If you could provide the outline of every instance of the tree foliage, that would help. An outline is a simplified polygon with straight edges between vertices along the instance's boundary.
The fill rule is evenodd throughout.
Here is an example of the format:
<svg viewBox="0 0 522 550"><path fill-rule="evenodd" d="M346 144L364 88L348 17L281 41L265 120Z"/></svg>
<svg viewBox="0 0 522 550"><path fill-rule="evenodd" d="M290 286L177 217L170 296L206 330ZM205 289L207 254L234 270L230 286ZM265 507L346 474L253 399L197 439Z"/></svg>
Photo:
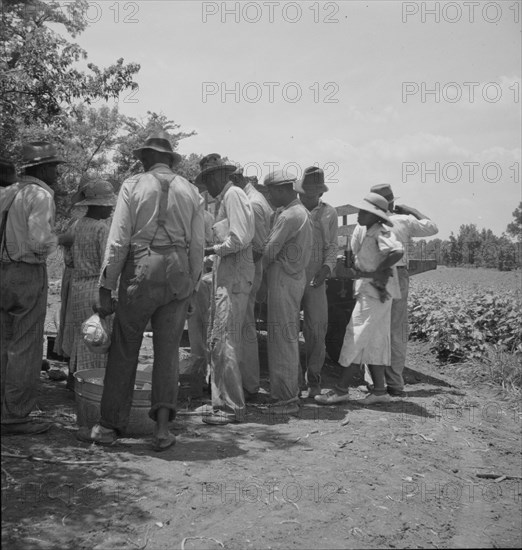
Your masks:
<svg viewBox="0 0 522 550"><path fill-rule="evenodd" d="M51 125L64 124L82 100L88 104L96 99L116 98L123 90L138 87L132 78L139 70L139 65L134 63L124 64L123 59L118 59L113 65L102 69L91 63L87 64L88 72L78 69L78 63L87 59L87 54L78 44L71 42L60 33L67 33L74 38L88 27L86 15L89 5L88 0L74 0L67 2L32 0L28 2L15 0L4 0L2 4L0 34L0 107L2 140L0 144L0 154L11 157L16 154L16 147L19 143L19 128L25 125Z"/></svg>
<svg viewBox="0 0 522 550"><path fill-rule="evenodd" d="M519 241L522 241L522 200L518 207L514 210L512 214L514 218L513 222L508 225L506 230L509 235L515 238Z"/></svg>

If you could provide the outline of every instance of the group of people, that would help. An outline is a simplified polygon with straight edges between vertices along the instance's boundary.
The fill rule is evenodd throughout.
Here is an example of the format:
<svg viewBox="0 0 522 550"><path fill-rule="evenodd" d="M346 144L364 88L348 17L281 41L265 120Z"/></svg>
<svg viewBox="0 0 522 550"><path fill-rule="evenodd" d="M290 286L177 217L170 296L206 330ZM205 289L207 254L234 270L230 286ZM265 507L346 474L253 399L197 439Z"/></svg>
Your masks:
<svg viewBox="0 0 522 550"><path fill-rule="evenodd" d="M154 353L150 416L155 424L151 447L160 452L176 443L168 425L175 418L179 373L179 344L187 320L193 365L203 376L210 375L212 405L199 408L204 422L219 425L245 420L247 403L259 404L263 413L297 413L302 392L322 405L347 401L351 368L346 368L337 386L325 392L321 384L328 316L325 279L334 275L338 252L338 217L335 209L321 200L327 188L323 171L316 167L305 168L302 178L277 169L264 178L264 193L260 193L240 169L213 152L202 159L194 184L174 172L181 158L173 149L165 132L156 132L134 154L145 170L124 181L116 198L110 182L95 178L81 185L73 200L74 206L88 208L60 237L54 233L53 187L57 180L57 166L62 162L50 142L28 143L23 150L22 175L18 177L11 162L2 159L1 227L2 403L2 433L40 433L49 427L30 418L35 403L40 369L47 290L46 258L59 244L70 249L62 285L62 328L57 346L69 359L70 374L80 369L106 367L99 421L84 439L109 445L125 432L129 417L142 338L148 324L152 325ZM381 403L402 392L407 332L407 303L408 279L403 246L411 237L435 235L437 226L420 212L406 206L396 207L390 185L375 186L359 205L358 225L351 239L354 263L346 266L344 275L355 279L357 303L345 335L339 364L356 369L366 363L373 381L366 403ZM111 344L107 355L92 354L82 341L80 327L93 310L112 323ZM270 394L261 389L255 313L255 301L266 300L268 320L268 360ZM302 309L306 364L301 368L299 353L300 314Z"/></svg>

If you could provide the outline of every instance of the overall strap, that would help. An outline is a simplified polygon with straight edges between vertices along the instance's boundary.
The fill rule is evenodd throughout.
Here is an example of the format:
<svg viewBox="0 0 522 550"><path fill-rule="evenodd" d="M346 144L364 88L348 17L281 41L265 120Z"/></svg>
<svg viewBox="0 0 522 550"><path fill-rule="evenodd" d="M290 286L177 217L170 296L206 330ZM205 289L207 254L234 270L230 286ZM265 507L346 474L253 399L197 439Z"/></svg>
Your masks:
<svg viewBox="0 0 522 550"><path fill-rule="evenodd" d="M175 243L165 227L168 202L168 195L170 184L176 176L176 174L170 175L166 177L162 175L151 173L160 183L162 192L160 197L157 224L154 234L149 244L149 248L152 245L159 228L161 227L168 237L172 245Z"/></svg>
<svg viewBox="0 0 522 550"><path fill-rule="evenodd" d="M0 256L3 256L4 251L10 261L13 261L8 252L7 247L6 239L7 229L7 221L9 210L14 202L15 199L18 194L26 185L26 184L22 182L18 182L13 185L18 185L19 187L8 202L6 207L2 209L2 217L0 225Z"/></svg>

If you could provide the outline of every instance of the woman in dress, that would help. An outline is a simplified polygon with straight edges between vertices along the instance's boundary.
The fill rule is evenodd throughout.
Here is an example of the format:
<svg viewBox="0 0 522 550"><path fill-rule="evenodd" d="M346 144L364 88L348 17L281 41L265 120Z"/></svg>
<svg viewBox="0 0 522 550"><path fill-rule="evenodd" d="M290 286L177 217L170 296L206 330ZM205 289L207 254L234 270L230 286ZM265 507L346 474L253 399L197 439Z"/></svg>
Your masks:
<svg viewBox="0 0 522 550"><path fill-rule="evenodd" d="M99 179L93 179L82 186L83 200L77 203L76 207L87 206L87 213L76 223L73 249L74 272L72 283L72 309L74 336L69 367L70 374L85 369L105 368L107 355L92 353L84 343L81 332L82 323L88 319L93 313L92 304L96 302L98 295L98 282L106 244L111 222L110 217L116 201L116 196L110 182Z"/></svg>
<svg viewBox="0 0 522 550"><path fill-rule="evenodd" d="M350 267L348 277L356 279L354 290L356 304L346 331L339 362L345 369L336 387L324 394L315 396L316 402L327 405L349 401L348 384L353 374L352 369L359 369L361 364L368 364L374 383L374 390L363 400L365 405L390 401L385 384L385 367L391 363L390 323L392 299L401 297L395 265L403 256L403 247L386 226L393 226L387 215L388 205L387 200L375 193L369 193L360 205L355 205L359 208L358 223L351 240L351 246L355 259L355 269Z"/></svg>

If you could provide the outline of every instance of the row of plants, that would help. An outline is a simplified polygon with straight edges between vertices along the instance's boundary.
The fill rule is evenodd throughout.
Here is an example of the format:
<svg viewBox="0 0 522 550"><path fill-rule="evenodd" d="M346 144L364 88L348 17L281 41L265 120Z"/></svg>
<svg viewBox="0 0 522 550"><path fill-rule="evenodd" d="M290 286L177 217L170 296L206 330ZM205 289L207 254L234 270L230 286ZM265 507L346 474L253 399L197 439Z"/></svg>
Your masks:
<svg viewBox="0 0 522 550"><path fill-rule="evenodd" d="M475 288L467 288L463 285L442 284L432 285L417 280L410 290L409 307L410 333L411 338L430 342L431 348L442 362L452 363L485 358L491 346L509 353L522 354L522 337L521 292L516 290L499 293L494 291Z"/></svg>

